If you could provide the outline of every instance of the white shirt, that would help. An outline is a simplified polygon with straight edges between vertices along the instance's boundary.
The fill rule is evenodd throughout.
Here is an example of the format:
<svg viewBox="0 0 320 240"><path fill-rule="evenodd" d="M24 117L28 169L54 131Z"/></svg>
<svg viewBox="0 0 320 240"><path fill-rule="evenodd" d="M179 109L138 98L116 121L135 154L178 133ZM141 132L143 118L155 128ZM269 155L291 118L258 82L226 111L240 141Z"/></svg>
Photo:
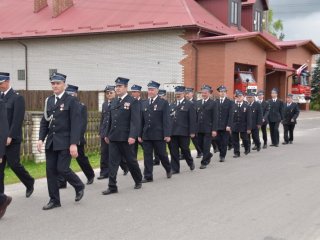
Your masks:
<svg viewBox="0 0 320 240"><path fill-rule="evenodd" d="M277 98L273 99L272 98L273 102L275 102L277 101Z"/></svg>
<svg viewBox="0 0 320 240"><path fill-rule="evenodd" d="M238 107L240 103L240 108L242 106L243 102L237 102Z"/></svg>
<svg viewBox="0 0 320 240"><path fill-rule="evenodd" d="M61 94L57 95L55 95L55 105L57 101L57 98L61 99L63 95L65 92L64 90Z"/></svg>
<svg viewBox="0 0 320 240"><path fill-rule="evenodd" d="M4 94L4 96L12 89L11 85L5 92L1 92L1 95Z"/></svg>
<svg viewBox="0 0 320 240"><path fill-rule="evenodd" d="M154 97L154 98L149 98L149 104L151 104L151 99L152 99L152 103L153 102L157 99L158 95Z"/></svg>
<svg viewBox="0 0 320 240"><path fill-rule="evenodd" d="M220 103L223 103L225 100L225 96L224 98L220 98Z"/></svg>
<svg viewBox="0 0 320 240"><path fill-rule="evenodd" d="M124 98L129 94L128 93L124 94L122 97L118 97L118 99L121 98L121 101L119 102L122 102Z"/></svg>
<svg viewBox="0 0 320 240"><path fill-rule="evenodd" d="M202 104L205 104L209 99L208 97L207 99L203 99L202 102Z"/></svg>
<svg viewBox="0 0 320 240"><path fill-rule="evenodd" d="M184 98L180 99L182 100L177 100L177 106L179 106L184 100Z"/></svg>

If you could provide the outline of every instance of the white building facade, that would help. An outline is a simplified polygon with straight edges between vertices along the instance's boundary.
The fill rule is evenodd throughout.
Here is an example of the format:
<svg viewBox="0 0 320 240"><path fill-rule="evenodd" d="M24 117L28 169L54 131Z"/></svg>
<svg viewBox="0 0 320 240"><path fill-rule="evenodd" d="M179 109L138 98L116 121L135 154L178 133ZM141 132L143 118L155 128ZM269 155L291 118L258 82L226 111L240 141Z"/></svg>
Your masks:
<svg viewBox="0 0 320 240"><path fill-rule="evenodd" d="M168 30L164 31L158 31L123 33L119 33L66 37L42 38L32 38L19 40L27 46L28 81L27 82L28 90L49 90L49 76L52 71L57 71L68 75L67 83L78 85L82 91L92 91L103 90L107 84L113 84L116 77L120 76L130 78L131 80L130 84L137 84L142 86L145 91L147 83L151 80L160 82L163 88L172 91L174 86L183 84L183 66L179 63L186 57L183 48L188 42L180 36L184 34L183 30ZM26 66L25 49L23 45L16 40L0 41L0 71L10 72L13 86L18 90L26 90L26 81L23 72Z"/></svg>

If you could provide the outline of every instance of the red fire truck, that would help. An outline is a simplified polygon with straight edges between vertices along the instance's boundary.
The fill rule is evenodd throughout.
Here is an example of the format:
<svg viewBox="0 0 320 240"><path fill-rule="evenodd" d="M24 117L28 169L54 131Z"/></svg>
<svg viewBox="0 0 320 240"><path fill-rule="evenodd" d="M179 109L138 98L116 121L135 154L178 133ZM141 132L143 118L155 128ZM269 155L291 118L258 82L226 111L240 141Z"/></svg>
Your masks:
<svg viewBox="0 0 320 240"><path fill-rule="evenodd" d="M236 90L240 90L244 93L247 94L251 92L257 93L257 83L252 72L248 71L236 71L234 77L234 89Z"/></svg>
<svg viewBox="0 0 320 240"><path fill-rule="evenodd" d="M296 71L292 76L292 90L293 98L294 102L301 103L306 103L310 102L311 96L311 88L309 80L310 74L308 70L307 69L307 64L304 64L296 70Z"/></svg>

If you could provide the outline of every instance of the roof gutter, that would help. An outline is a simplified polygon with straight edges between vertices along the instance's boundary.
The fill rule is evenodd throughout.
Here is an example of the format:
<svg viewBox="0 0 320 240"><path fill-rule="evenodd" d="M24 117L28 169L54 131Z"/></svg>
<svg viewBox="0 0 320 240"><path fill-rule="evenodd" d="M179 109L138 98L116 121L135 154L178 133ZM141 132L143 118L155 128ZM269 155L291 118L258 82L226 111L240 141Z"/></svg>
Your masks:
<svg viewBox="0 0 320 240"><path fill-rule="evenodd" d="M20 41L17 42L24 47L25 51L25 89L27 92L28 88L28 46L24 43Z"/></svg>

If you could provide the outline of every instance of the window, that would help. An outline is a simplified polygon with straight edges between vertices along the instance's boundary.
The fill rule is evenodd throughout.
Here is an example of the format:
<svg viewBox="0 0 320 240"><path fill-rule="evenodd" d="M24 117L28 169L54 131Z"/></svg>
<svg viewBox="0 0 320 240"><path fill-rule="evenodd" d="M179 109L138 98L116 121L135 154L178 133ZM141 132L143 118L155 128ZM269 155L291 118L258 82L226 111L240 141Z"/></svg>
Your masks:
<svg viewBox="0 0 320 240"><path fill-rule="evenodd" d="M57 73L57 69L49 69L49 80L50 78L53 73Z"/></svg>
<svg viewBox="0 0 320 240"><path fill-rule="evenodd" d="M230 20L231 24L236 25L238 25L239 21L239 3L236 1L232 0L231 3Z"/></svg>
<svg viewBox="0 0 320 240"><path fill-rule="evenodd" d="M24 68L23 70L18 70L17 74L18 72L18 80L26 80L26 76Z"/></svg>
<svg viewBox="0 0 320 240"><path fill-rule="evenodd" d="M256 82L254 77L252 73L248 72L242 72L240 73L239 74L239 75L243 83L254 83Z"/></svg>
<svg viewBox="0 0 320 240"><path fill-rule="evenodd" d="M254 31L261 31L262 23L262 13L259 11L255 11L254 27Z"/></svg>

